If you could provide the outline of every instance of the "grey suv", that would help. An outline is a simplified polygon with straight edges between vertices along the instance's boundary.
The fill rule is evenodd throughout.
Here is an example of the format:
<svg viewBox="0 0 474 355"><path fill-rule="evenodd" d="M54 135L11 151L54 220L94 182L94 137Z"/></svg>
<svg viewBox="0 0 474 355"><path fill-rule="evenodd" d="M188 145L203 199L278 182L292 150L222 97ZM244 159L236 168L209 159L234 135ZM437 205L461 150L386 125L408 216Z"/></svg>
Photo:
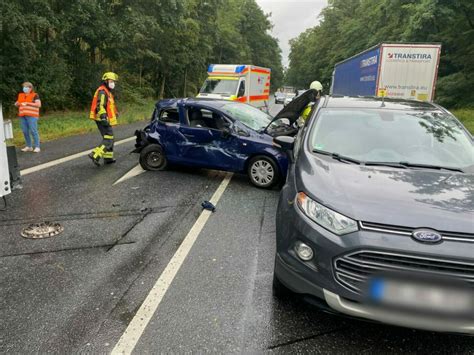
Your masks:
<svg viewBox="0 0 474 355"><path fill-rule="evenodd" d="M274 274L274 293L279 296L297 293L329 311L391 324L429 330L474 334L474 153L472 136L452 114L436 104L411 101L370 98L323 97L313 110L311 117L295 138L277 137L274 142L287 151L291 159L287 180L280 194L276 223L277 247Z"/></svg>

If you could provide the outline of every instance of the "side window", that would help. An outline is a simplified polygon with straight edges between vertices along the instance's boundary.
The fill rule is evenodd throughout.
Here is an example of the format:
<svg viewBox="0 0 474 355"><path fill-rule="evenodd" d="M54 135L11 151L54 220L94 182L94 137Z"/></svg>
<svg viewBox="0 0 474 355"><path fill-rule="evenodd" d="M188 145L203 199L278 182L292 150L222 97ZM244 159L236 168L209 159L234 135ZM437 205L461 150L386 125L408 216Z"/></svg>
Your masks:
<svg viewBox="0 0 474 355"><path fill-rule="evenodd" d="M238 95L236 96L241 97L245 96L245 80L242 80L240 83L238 91Z"/></svg>
<svg viewBox="0 0 474 355"><path fill-rule="evenodd" d="M190 107L188 110L188 116L190 127L205 128L218 130L222 130L226 127L228 127L231 125L227 118L221 114L207 109L196 107Z"/></svg>
<svg viewBox="0 0 474 355"><path fill-rule="evenodd" d="M159 117L159 121L165 123L171 123L178 124L179 122L179 115L178 110L174 108L169 108L171 109L166 109L162 110Z"/></svg>

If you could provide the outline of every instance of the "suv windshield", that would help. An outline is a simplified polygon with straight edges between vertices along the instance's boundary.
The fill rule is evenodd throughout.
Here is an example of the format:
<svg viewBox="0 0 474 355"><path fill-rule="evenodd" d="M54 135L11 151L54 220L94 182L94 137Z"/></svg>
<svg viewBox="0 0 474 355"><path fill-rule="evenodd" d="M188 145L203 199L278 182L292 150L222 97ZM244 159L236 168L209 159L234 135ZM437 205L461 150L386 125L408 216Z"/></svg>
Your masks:
<svg viewBox="0 0 474 355"><path fill-rule="evenodd" d="M474 166L474 149L472 139L454 117L440 111L406 111L363 109L323 109L319 115L312 133L310 141L313 150L325 153L333 153L368 163L399 163L430 166L450 167L462 169Z"/></svg>
<svg viewBox="0 0 474 355"><path fill-rule="evenodd" d="M233 118L238 120L248 127L252 129L257 131L266 128L272 120L271 116L260 110L252 106L246 104L236 103L230 103L225 105L220 109L225 112Z"/></svg>
<svg viewBox="0 0 474 355"><path fill-rule="evenodd" d="M226 95L230 96L236 94L237 90L238 82L239 84L238 78L226 79L208 78L201 89L200 93L211 94L215 94Z"/></svg>

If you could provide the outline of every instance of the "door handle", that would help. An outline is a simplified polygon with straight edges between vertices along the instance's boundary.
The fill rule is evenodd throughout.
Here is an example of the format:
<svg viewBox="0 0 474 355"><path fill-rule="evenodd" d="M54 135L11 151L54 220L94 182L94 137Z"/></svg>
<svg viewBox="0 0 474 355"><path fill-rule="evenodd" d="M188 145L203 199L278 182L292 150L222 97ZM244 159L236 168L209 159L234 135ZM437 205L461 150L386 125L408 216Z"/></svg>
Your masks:
<svg viewBox="0 0 474 355"><path fill-rule="evenodd" d="M184 136L189 138L193 138L194 136L195 135L183 133Z"/></svg>

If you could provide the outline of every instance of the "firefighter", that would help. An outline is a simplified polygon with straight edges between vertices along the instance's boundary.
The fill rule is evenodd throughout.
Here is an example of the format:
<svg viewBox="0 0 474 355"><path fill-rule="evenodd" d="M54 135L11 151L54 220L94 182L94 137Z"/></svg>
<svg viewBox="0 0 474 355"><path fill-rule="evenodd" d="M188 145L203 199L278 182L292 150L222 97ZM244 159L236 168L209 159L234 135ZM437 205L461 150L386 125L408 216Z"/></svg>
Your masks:
<svg viewBox="0 0 474 355"><path fill-rule="evenodd" d="M93 98L90 113L90 119L95 121L103 139L100 145L98 146L88 155L95 165L100 166L100 159L103 158L104 164L109 164L116 163L113 154L114 136L112 127L117 124L117 111L113 94L118 75L112 72L106 72L102 77L102 82L100 86L96 91Z"/></svg>
<svg viewBox="0 0 474 355"><path fill-rule="evenodd" d="M301 116L305 122L306 121L310 114L315 103L320 99L322 92L323 88L322 84L318 81L313 81L310 85L310 91L311 89L316 91L315 102L312 102L308 104L304 110L301 115Z"/></svg>

